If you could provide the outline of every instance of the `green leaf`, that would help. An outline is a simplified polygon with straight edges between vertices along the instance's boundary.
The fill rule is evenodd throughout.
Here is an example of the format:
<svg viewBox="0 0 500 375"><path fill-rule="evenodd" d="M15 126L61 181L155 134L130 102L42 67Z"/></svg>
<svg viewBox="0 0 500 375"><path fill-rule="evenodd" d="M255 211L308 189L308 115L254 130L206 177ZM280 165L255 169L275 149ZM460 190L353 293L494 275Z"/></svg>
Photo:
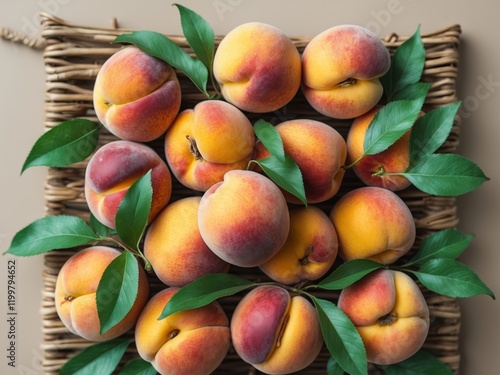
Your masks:
<svg viewBox="0 0 500 375"><path fill-rule="evenodd" d="M125 363L122 369L119 373L119 375L155 375L158 373L154 368L151 363L146 361L141 358L135 358Z"/></svg>
<svg viewBox="0 0 500 375"><path fill-rule="evenodd" d="M329 357L328 361L327 362L327 375L344 375L345 373L338 363L333 357Z"/></svg>
<svg viewBox="0 0 500 375"><path fill-rule="evenodd" d="M104 375L112 374L115 369L118 365L126 350L132 340L118 338L107 341L91 345L67 361L60 370L59 375L93 375L97 374Z"/></svg>
<svg viewBox="0 0 500 375"><path fill-rule="evenodd" d="M307 202L302 174L301 170L293 159L289 155L285 155L285 159L281 160L275 156L273 155L260 160L253 160L253 162L257 163L267 175L272 180L279 186L296 197L307 206Z"/></svg>
<svg viewBox="0 0 500 375"><path fill-rule="evenodd" d="M468 193L476 189L483 183L489 179L476 164L462 156L455 154L432 154L424 157L420 157L418 163L412 166L405 172L401 174L407 178L415 187L424 192L432 195L443 196L457 196Z"/></svg>
<svg viewBox="0 0 500 375"><path fill-rule="evenodd" d="M431 259L422 265L418 271L411 271L420 281L425 287L434 292L443 295L455 298L465 298L477 295L484 294L488 295L494 299L495 297L493 293L469 267L453 259Z"/></svg>
<svg viewBox="0 0 500 375"><path fill-rule="evenodd" d="M436 108L426 113L415 122L410 137L410 166L418 163L419 159L433 153L439 149L448 137L452 128L456 114L462 102L457 102L448 105Z"/></svg>
<svg viewBox="0 0 500 375"><path fill-rule="evenodd" d="M279 133L274 126L270 123L264 120L260 119L254 125L254 131L257 137L271 154L281 161L285 162L285 153L284 149L283 142Z"/></svg>
<svg viewBox="0 0 500 375"><path fill-rule="evenodd" d="M12 254L18 256L29 256L42 254L52 250L70 248L91 243L100 239L82 218L76 216L60 215L55 216L48 216L38 219L16 233L9 248L5 253Z"/></svg>
<svg viewBox="0 0 500 375"><path fill-rule="evenodd" d="M449 366L446 365L436 357L423 350L420 350L411 357L401 362L391 365L381 366L386 375L420 375L424 374L433 375L433 374L440 375L453 375L454 373Z"/></svg>
<svg viewBox="0 0 500 375"><path fill-rule="evenodd" d="M208 71L204 63L197 59L192 57L178 45L163 34L152 31L133 31L135 32L120 35L113 41L116 43L129 43L134 45L146 53L154 57L161 59L173 67L185 73L188 78L196 85L196 87L208 97L207 87L208 79Z"/></svg>
<svg viewBox="0 0 500 375"><path fill-rule="evenodd" d="M136 258L128 251L124 251L109 264L105 270L100 280L96 293L96 298L97 308L100 324L100 333L103 334L120 322L128 313L132 307L137 297L139 280L139 265Z"/></svg>
<svg viewBox="0 0 500 375"><path fill-rule="evenodd" d="M432 85L431 83L416 82L406 86L397 92L393 95L391 101L404 100L414 100L426 97L429 90Z"/></svg>
<svg viewBox="0 0 500 375"><path fill-rule="evenodd" d="M474 236L472 235L466 235L456 229L447 229L435 232L423 239L421 243L418 251L408 264L422 264L431 259L442 258L455 259L469 246Z"/></svg>
<svg viewBox="0 0 500 375"><path fill-rule="evenodd" d="M425 97L413 100L406 100L389 102L379 110L368 127L366 133L364 141L364 155L372 155L377 154L385 150L393 144L413 126L421 110Z"/></svg>
<svg viewBox="0 0 500 375"><path fill-rule="evenodd" d="M332 302L312 296L311 297L317 309L323 336L326 345L331 355L337 362L341 366L343 370L351 375L368 375L366 351L361 338L354 325L348 317Z"/></svg>
<svg viewBox="0 0 500 375"><path fill-rule="evenodd" d="M90 218L89 220L91 228L95 231L95 233L102 237L108 237L108 236L116 234L116 232L114 229L110 228L103 224L91 213L90 214Z"/></svg>
<svg viewBox="0 0 500 375"><path fill-rule="evenodd" d="M185 38L195 54L203 63L209 71L211 71L214 57L215 43L214 33L213 30L208 22L198 14L191 10L179 4L174 3L173 5L177 7L180 13L181 20L181 24Z"/></svg>
<svg viewBox="0 0 500 375"><path fill-rule="evenodd" d="M386 266L384 265L368 259L356 259L345 262L341 265L318 284L316 286L323 289L330 290L340 290L354 283L373 271L382 268L386 268Z"/></svg>
<svg viewBox="0 0 500 375"><path fill-rule="evenodd" d="M211 274L203 276L178 290L167 303L158 319L163 319L170 315L180 311L202 307L222 297L233 295L241 291L255 286L256 284L246 279L233 274L228 274L221 273L219 274Z"/></svg>
<svg viewBox="0 0 500 375"><path fill-rule="evenodd" d="M400 90L411 84L418 82L421 78L425 63L425 50L420 33L420 26L418 26L416 32L407 40L397 48L392 59L391 66L388 72L380 79L383 86L388 101L392 101L392 96Z"/></svg>
<svg viewBox="0 0 500 375"><path fill-rule="evenodd" d="M49 130L40 137L35 143L23 165L21 173L31 167L37 166L62 167L85 160L96 148L99 136L99 131L101 125L85 119L74 119L62 123Z"/></svg>
<svg viewBox="0 0 500 375"><path fill-rule="evenodd" d="M153 193L151 181L151 169L147 173L132 184L127 191L117 210L115 221L116 231L118 235L124 243L136 250L139 248L139 244L144 234L147 225L150 212Z"/></svg>

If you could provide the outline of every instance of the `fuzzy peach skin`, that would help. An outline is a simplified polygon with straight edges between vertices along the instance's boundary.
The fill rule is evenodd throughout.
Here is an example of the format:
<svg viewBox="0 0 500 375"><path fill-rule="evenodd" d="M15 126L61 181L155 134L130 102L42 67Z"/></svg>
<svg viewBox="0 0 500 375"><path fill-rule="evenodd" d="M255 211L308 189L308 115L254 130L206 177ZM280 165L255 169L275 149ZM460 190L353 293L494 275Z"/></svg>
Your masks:
<svg viewBox="0 0 500 375"><path fill-rule="evenodd" d="M144 254L149 261L155 273L162 282L170 286L183 286L207 274L214 273L223 273L229 271L229 265L210 250L201 237L198 225L198 210L201 197L193 196L180 199L166 206L149 226L145 236L143 248Z"/></svg>
<svg viewBox="0 0 500 375"><path fill-rule="evenodd" d="M170 287L160 291L152 297L144 308L137 322L135 330L135 341L139 356L150 363L161 375L203 375L212 373L223 361L230 347L230 338L229 321L226 314L218 302L214 302L206 306L200 308L182 311L171 315L163 319L159 318L165 306L179 288Z"/></svg>
<svg viewBox="0 0 500 375"><path fill-rule="evenodd" d="M126 193L131 185L150 170L152 170L151 178L153 193L149 222L166 206L170 199L172 190L172 184L171 175L167 165L153 149L145 145L135 142L119 140L105 144L93 154L88 163L85 176L85 197L90 210L99 221L110 228L115 228L115 219L118 208Z"/></svg>
<svg viewBox="0 0 500 375"><path fill-rule="evenodd" d="M366 348L368 361L377 364L388 365L400 362L412 356L421 348L427 337L429 329L429 310L426 301L417 285L412 278L402 272L384 269L375 271L357 282L343 289L339 295L338 306L351 320L356 327Z"/></svg>
<svg viewBox="0 0 500 375"><path fill-rule="evenodd" d="M320 203L333 197L339 190L345 174L344 166L347 155L347 147L344 139L340 133L332 127L320 121L309 119L296 119L282 122L276 125L283 142L285 153L295 161L301 170L304 183L307 203ZM257 142L254 159L259 160L271 155L262 143ZM284 192L287 202L294 204L300 204L299 200L291 194Z"/></svg>
<svg viewBox="0 0 500 375"><path fill-rule="evenodd" d="M338 249L338 240L335 228L326 213L319 208L311 205L307 207L295 207L290 209L290 230L286 243L274 257L258 267L274 281L289 285L316 280L325 275L331 268L337 257Z"/></svg>
<svg viewBox="0 0 500 375"><path fill-rule="evenodd" d="M302 54L302 90L307 100L314 109L326 116L339 119L351 119L357 117L373 108L379 101L383 94L383 87L378 79L389 70L391 62L388 50L377 36L364 27L356 25L337 25L322 32L309 41Z"/></svg>
<svg viewBox="0 0 500 375"><path fill-rule="evenodd" d="M226 173L223 181L216 184L206 191L202 197L199 207L198 222L201 236L210 249L218 256L230 264L242 267L252 267L257 266L267 261L279 251L286 241L290 226L290 221L288 207L285 199L279 188L270 179L256 172L244 170L233 170Z"/></svg>
<svg viewBox="0 0 500 375"><path fill-rule="evenodd" d="M377 186L386 188L393 191L399 191L404 189L412 184L406 177L397 175L373 175L380 172L389 173L394 173L405 172L409 165L409 142L411 130L407 132L391 146L384 151L374 155L369 155L363 156L364 150L364 142L367 129L375 116L382 107L377 105L375 108L355 119L350 127L346 138L348 158L348 164L356 162L352 167L354 172L363 183L370 186Z"/></svg>
<svg viewBox="0 0 500 375"><path fill-rule="evenodd" d="M221 100L208 100L197 103L192 109L187 109L181 112L167 132L164 144L167 163L175 177L184 185L195 190L204 191L217 182L222 181L224 173L232 169L245 169L252 157L255 140L252 123L240 110L231 104Z"/></svg>
<svg viewBox="0 0 500 375"><path fill-rule="evenodd" d="M246 294L237 305L231 319L231 335L234 348L237 354L246 362L251 364L260 371L267 374L289 374L303 369L310 365L317 357L323 345L323 339L316 310L310 302L302 296L298 295L293 297L284 288L274 285L263 285L255 288Z"/></svg>
<svg viewBox="0 0 500 375"><path fill-rule="evenodd" d="M271 112L279 109L289 103L294 97L300 88L301 80L301 66L300 55L296 47L288 36L281 30L271 25L259 22L250 22L238 26L232 30L222 39L215 53L213 67L214 76L220 86L224 99L245 111L259 113Z"/></svg>
<svg viewBox="0 0 500 375"><path fill-rule="evenodd" d="M140 142L148 142L158 138L163 135L179 112L181 101L181 89L175 72L173 68L161 60L151 56L132 46L127 46L112 55L103 65L97 75L93 92L93 101L96 114L103 125L113 134L122 139Z"/></svg>
<svg viewBox="0 0 500 375"><path fill-rule="evenodd" d="M415 223L410 210L403 200L395 193L387 189L378 187L360 187L348 192L337 201L333 206L330 213L330 217L337 232L339 243L339 256L344 260L365 258L386 264L391 264L409 251L413 245L416 234Z"/></svg>
<svg viewBox="0 0 500 375"><path fill-rule="evenodd" d="M55 291L55 305L58 316L70 332L90 341L103 341L118 337L133 328L139 316L149 297L149 284L144 269L139 267L139 280L138 293L132 308L122 321L103 334L100 334L100 324L97 311L96 298L96 293L99 282L107 266L121 253L117 249L105 246L92 246L79 251L70 257L61 268L57 277Z"/></svg>

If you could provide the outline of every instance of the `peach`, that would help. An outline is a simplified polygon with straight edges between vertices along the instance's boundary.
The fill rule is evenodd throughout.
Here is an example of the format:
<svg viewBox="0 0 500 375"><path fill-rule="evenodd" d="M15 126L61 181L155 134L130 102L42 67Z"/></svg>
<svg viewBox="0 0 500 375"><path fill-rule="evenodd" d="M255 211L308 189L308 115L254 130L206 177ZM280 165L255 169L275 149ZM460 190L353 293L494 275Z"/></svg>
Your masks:
<svg viewBox="0 0 500 375"><path fill-rule="evenodd" d="M291 39L281 30L271 25L258 22L249 22L238 26L229 32L221 41L215 53L213 65L213 73L220 86L222 95L224 99L245 111L257 113L271 112L279 109L289 103L300 89L301 77L301 67L300 54Z"/></svg>
<svg viewBox="0 0 500 375"><path fill-rule="evenodd" d="M96 293L99 282L106 268L121 253L116 249L105 246L92 246L79 251L70 257L62 266L57 277L55 289L55 305L58 316L67 329L74 334L91 341L103 341L118 337L133 328L139 316L149 297L149 284L144 269L139 267L139 280L138 293L132 308L124 318L116 325L104 333L100 334L100 323L97 310Z"/></svg>
<svg viewBox="0 0 500 375"><path fill-rule="evenodd" d="M179 112L181 101L181 89L175 72L172 67L161 60L151 56L132 46L127 46L112 55L103 65L97 75L93 92L93 101L96 114L100 122L113 134L122 139L140 142L148 142L158 138L163 135Z"/></svg>
<svg viewBox="0 0 500 375"><path fill-rule="evenodd" d="M357 117L373 108L379 101L383 94L383 87L378 79L389 70L391 62L389 52L380 39L369 30L361 26L355 25L338 25L325 30L312 38L305 48L302 55L302 90L306 99L312 107L323 115L339 119L351 119Z"/></svg>
<svg viewBox="0 0 500 375"><path fill-rule="evenodd" d="M383 269L375 271L353 284L343 289L339 295L338 306L351 320L360 334L366 349L368 361L379 365L388 365L400 362L410 357L418 351L426 340L429 329L429 310L425 299L415 281L403 272Z"/></svg>
<svg viewBox="0 0 500 375"><path fill-rule="evenodd" d="M238 302L231 319L231 336L233 345L236 352L245 362L249 363L260 371L269 374L286 374L302 370L311 364L317 357L323 345L323 340L317 312L311 303L301 295L291 296L288 291L281 287L274 285L260 285L249 292Z"/></svg>
<svg viewBox="0 0 500 375"><path fill-rule="evenodd" d="M160 291L149 300L138 319L135 330L135 340L138 353L144 360L150 362L161 375L203 375L212 373L223 361L230 347L230 338L229 321L221 306L217 301L200 308L182 311L171 315L163 319L159 318L165 306L179 288L170 287Z"/></svg>
<svg viewBox="0 0 500 375"><path fill-rule="evenodd" d="M204 191L217 182L222 181L224 173L233 169L245 169L252 157L255 140L252 123L238 108L224 101L218 100L208 100L197 103L192 109L187 109L181 112L167 132L164 144L167 163L175 177L184 185L195 190Z"/></svg>
<svg viewBox="0 0 500 375"><path fill-rule="evenodd" d="M411 249L415 240L416 232L415 223L410 210L406 204L396 193L384 188L376 187L361 187L349 191L334 204L330 213L330 217L337 232L339 243L339 256L345 260L365 258L386 264L392 264Z"/></svg>
<svg viewBox="0 0 500 375"><path fill-rule="evenodd" d="M285 198L276 184L266 177L256 172L245 170L233 170L226 173L223 181L214 185L204 193L200 201L198 219L200 234L210 249L218 256L230 264L242 267L252 267L260 265L275 255L284 244L288 235L290 224L288 207Z"/></svg>
<svg viewBox="0 0 500 375"><path fill-rule="evenodd" d="M285 151L298 165L302 173L307 203L320 203L333 197L339 190L345 174L344 166L347 155L347 147L344 139L338 131L325 123L310 119L295 119L279 123L276 127L282 139ZM259 160L270 155L261 142L257 142L254 159ZM288 203L299 204L299 199L288 193L284 193Z"/></svg>
<svg viewBox="0 0 500 375"><path fill-rule="evenodd" d="M149 222L166 206L171 197L172 187L171 175L167 165L153 149L145 145L129 141L119 140L105 144L93 154L88 163L85 176L85 197L90 210L99 221L110 228L115 228L115 219L118 208L130 186L150 170L152 171L151 177L153 193Z"/></svg>
<svg viewBox="0 0 500 375"><path fill-rule="evenodd" d="M317 280L328 272L337 258L338 242L336 231L331 221L326 213L317 207L311 205L307 207L297 207L290 209L290 230L286 243L274 257L258 267L274 281L289 285L307 281Z"/></svg>
<svg viewBox="0 0 500 375"><path fill-rule="evenodd" d="M143 250L155 273L161 281L167 285L181 287L207 274L228 272L229 264L225 262L210 250L201 237L198 226L198 209L201 197L197 196L190 197L182 198L166 206L149 226L145 236Z"/></svg>
<svg viewBox="0 0 500 375"><path fill-rule="evenodd" d="M382 107L378 106L353 120L346 139L349 164L356 162L352 167L353 171L364 184L371 186L377 186L386 188L393 191L401 191L412 184L406 177L398 175L391 175L391 173L396 173L405 172L409 165L409 142L411 130L407 132L391 146L384 151L377 154L363 156L365 135L369 125ZM385 173L381 175L377 175L377 173Z"/></svg>

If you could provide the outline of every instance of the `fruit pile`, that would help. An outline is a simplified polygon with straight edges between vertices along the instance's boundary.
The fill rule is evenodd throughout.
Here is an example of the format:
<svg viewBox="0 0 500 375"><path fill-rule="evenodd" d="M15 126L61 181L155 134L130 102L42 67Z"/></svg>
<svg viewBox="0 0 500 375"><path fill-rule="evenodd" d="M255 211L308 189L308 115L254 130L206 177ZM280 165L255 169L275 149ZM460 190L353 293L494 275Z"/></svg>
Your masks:
<svg viewBox="0 0 500 375"><path fill-rule="evenodd" d="M421 82L425 52L418 31L391 56L382 41L362 26L337 24L312 38L301 54L287 35L272 25L255 22L240 25L226 35L215 50L211 27L197 14L179 5L185 35L196 55L192 58L163 35L145 31L121 35L115 42L125 44L101 66L94 88L94 108L100 124L71 120L42 135L22 169L37 165L60 166L88 158L85 177L85 196L91 215L90 223L68 216L43 218L17 233L7 253L31 256L55 249L90 245L67 260L56 279L55 304L60 319L71 332L90 341L115 344L114 349L123 354L129 342L113 341L133 329L139 358L128 368L164 374L209 374L218 368L230 350L263 374L289 374L309 367L325 345L331 355L330 371L367 374L369 363L385 368L416 358L430 363L428 371L450 372L446 366L423 355L421 350L430 328L429 307L413 276L436 293L464 297L482 293L494 295L474 273L455 259L468 243L468 238L454 229L425 238L421 250L402 265L397 263L415 246L416 230L412 213L397 192L412 186L432 195L463 195L487 180L480 169L465 158L437 152L449 134L460 102L424 113L423 106L430 84ZM323 117L352 121L346 138L333 127L314 118L296 118L273 124L251 118L283 109L299 94ZM177 71L182 71L207 97L189 109L185 106ZM56 143L79 145L72 153L40 161ZM337 196L349 168L363 185ZM242 297L233 312L225 311L217 299L235 294ZM256 267L263 275L262 280L247 280L231 271ZM151 296L147 273L153 273L166 287ZM103 128L118 138L96 150L98 135ZM340 290L338 301L317 298L314 290ZM178 182L193 194L172 200L173 182ZM79 355L68 362L61 374L75 366L87 366ZM157 153L148 143L161 140L164 154ZM49 230L54 241L48 245L39 238ZM452 284L454 278L464 281L458 294Z"/></svg>

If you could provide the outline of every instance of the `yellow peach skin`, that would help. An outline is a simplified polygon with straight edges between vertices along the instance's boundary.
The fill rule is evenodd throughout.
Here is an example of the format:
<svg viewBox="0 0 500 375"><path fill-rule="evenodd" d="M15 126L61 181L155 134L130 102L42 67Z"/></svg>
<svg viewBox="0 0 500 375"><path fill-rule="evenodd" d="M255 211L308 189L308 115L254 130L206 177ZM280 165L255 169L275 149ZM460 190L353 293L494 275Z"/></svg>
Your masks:
<svg viewBox="0 0 500 375"><path fill-rule="evenodd" d="M250 22L238 26L229 32L221 41L214 56L213 73L220 86L223 97L228 101L244 111L259 113L271 112L279 109L289 103L299 90L301 81L301 64L299 52L289 37L281 30L274 26L258 22Z"/></svg>
<svg viewBox="0 0 500 375"><path fill-rule="evenodd" d="M325 275L331 268L337 257L338 247L338 241L335 229L327 214L317 207L311 205L307 207L297 207L290 209L290 230L286 243L274 257L259 267L265 274L275 281L290 285L302 282L316 280Z"/></svg>
<svg viewBox="0 0 500 375"><path fill-rule="evenodd" d="M106 246L93 246L79 251L69 258L61 268L57 277L55 291L55 305L58 316L69 331L87 340L94 341L103 341L118 337L133 328L140 313L149 298L149 284L144 269L139 268L139 280L138 293L132 308L122 321L103 334L100 333L100 324L97 310L96 293L99 282L107 266L121 253L117 250Z"/></svg>
<svg viewBox="0 0 500 375"><path fill-rule="evenodd" d="M274 285L265 285L256 287L244 296L237 305L231 319L231 332L232 342L236 352L242 359L260 371L267 374L287 374L302 370L311 364L317 357L323 345L323 340L317 312L310 302L302 296L298 295L293 297L284 288Z"/></svg>
<svg viewBox="0 0 500 375"><path fill-rule="evenodd" d="M330 211L330 217L337 232L339 243L339 256L344 260L366 258L386 264L392 264L411 249L415 240L416 233L415 224L412 214L405 202L395 193L387 189L376 187L361 187L349 191L336 202Z"/></svg>
<svg viewBox="0 0 500 375"><path fill-rule="evenodd" d="M233 170L226 173L223 181L216 184L206 191L202 197L199 207L198 221L200 233L204 241L215 254L230 264L242 267L252 267L260 265L275 255L285 243L290 227L289 211L284 197L278 187L268 178L256 172L244 170Z"/></svg>
<svg viewBox="0 0 500 375"><path fill-rule="evenodd" d="M114 54L103 64L96 78L93 94L93 101L96 114L103 125L113 134L122 139L140 142L148 142L158 138L164 134L178 113L181 102L181 89L175 72L172 67L160 60L150 56L133 46L127 46Z"/></svg>
<svg viewBox="0 0 500 375"><path fill-rule="evenodd" d="M383 87L378 79L389 70L391 62L389 52L380 39L369 30L361 26L355 25L337 25L326 30L315 36L304 49L302 56L302 90L307 100L315 110L326 116L339 119L351 119L359 116L373 108L379 101L383 94Z"/></svg>
<svg viewBox="0 0 500 375"><path fill-rule="evenodd" d="M339 132L332 127L322 122L310 119L295 119L276 124L276 129L279 133L283 142L285 153L291 157L298 165L302 173L307 203L320 203L332 198L339 190L345 174L344 166L347 155L347 149L345 141ZM254 159L259 160L270 155L263 143L257 142ZM284 191L288 203L300 204L299 199Z"/></svg>
<svg viewBox="0 0 500 375"><path fill-rule="evenodd" d="M416 283L409 276L402 272L390 270L377 270L355 283L343 289L339 295L338 306L351 320L356 327L366 348L368 361L377 364L388 365L400 362L410 357L420 349L426 340L429 329L429 311L426 301Z"/></svg>
<svg viewBox="0 0 500 375"><path fill-rule="evenodd" d="M144 239L144 254L151 264L155 273L162 282L170 286L183 286L207 274L214 273L223 273L228 271L229 265L211 251L200 236L198 225L198 209L201 197L193 196L180 199L166 206L149 226Z"/></svg>
<svg viewBox="0 0 500 375"><path fill-rule="evenodd" d="M167 163L175 177L184 185L195 190L204 191L217 182L222 181L225 172L234 169L245 169L252 158L255 138L251 122L238 108L226 102L219 100L207 100L198 103L193 109L187 109L181 112L167 132L164 144Z"/></svg>
<svg viewBox="0 0 500 375"><path fill-rule="evenodd" d="M153 193L149 218L149 223L166 206L170 199L172 190L172 182L170 172L167 165L153 149L143 144L129 141L119 140L105 144L93 154L88 163L85 175L85 197L90 210L97 220L111 228L115 228L115 219L118 208L130 186L150 170Z"/></svg>
<svg viewBox="0 0 500 375"><path fill-rule="evenodd" d="M214 302L206 306L200 308L182 311L171 315L163 319L159 318L165 306L179 288L170 287L160 291L152 297L144 308L137 322L135 330L135 342L140 357L151 363L158 372L163 375L203 375L212 373L223 361L230 347L230 338L229 321L226 314L218 302Z"/></svg>
<svg viewBox="0 0 500 375"><path fill-rule="evenodd" d="M411 131L406 132L402 137L386 150L374 155L367 155L362 157L364 150L364 142L367 129L375 116L382 107L378 106L368 112L355 119L350 127L346 138L348 157L348 164L356 162L352 167L354 172L363 183L370 186L377 186L386 188L393 191L399 191L404 189L411 185L410 181L404 176L392 175L373 175L380 172L389 173L397 173L406 171L409 165L409 141Z"/></svg>

